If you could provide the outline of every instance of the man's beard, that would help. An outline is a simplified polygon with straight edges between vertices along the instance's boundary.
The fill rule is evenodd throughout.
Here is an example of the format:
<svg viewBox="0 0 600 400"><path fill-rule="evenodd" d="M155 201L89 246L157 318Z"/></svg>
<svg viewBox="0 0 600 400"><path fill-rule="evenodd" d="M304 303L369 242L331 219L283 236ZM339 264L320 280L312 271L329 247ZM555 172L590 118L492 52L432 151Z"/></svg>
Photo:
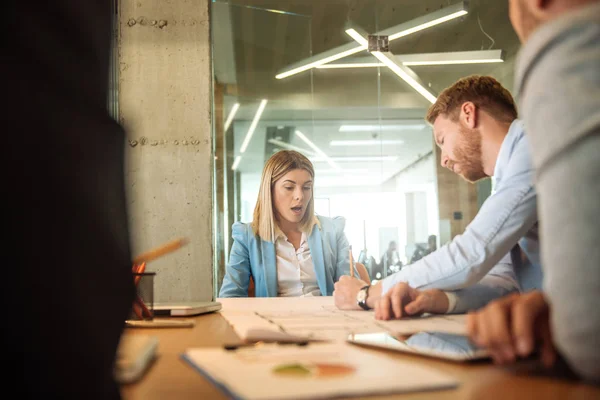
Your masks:
<svg viewBox="0 0 600 400"><path fill-rule="evenodd" d="M453 170L454 164L458 164L461 169L459 173L464 179L470 182L475 182L488 176L483 170L482 157L482 144L481 135L479 131L475 129L461 128L459 131L460 136L458 145L455 151L455 160L449 160L449 168Z"/></svg>

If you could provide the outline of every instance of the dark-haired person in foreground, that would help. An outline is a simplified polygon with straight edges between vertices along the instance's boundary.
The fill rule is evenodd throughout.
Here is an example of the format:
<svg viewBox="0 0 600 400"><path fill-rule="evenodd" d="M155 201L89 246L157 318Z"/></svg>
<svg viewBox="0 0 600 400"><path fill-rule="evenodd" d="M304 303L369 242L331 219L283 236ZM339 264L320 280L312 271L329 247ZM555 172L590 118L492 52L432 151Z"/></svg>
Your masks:
<svg viewBox="0 0 600 400"><path fill-rule="evenodd" d="M3 4L2 60L0 67L6 99L2 110L4 181L3 251L4 257L2 300L4 306L2 331L4 381L16 390L19 399L120 399L119 388L113 376L113 367L120 338L131 307L134 291L132 277L124 178L124 131L107 113L109 58L111 38L111 2L70 0L42 1L7 0Z"/></svg>

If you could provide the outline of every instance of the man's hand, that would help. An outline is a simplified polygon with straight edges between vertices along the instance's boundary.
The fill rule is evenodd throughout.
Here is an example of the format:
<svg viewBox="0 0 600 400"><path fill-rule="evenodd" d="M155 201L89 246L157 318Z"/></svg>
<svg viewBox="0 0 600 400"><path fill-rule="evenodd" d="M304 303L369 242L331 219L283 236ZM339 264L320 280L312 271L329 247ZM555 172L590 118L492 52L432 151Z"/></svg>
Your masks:
<svg viewBox="0 0 600 400"><path fill-rule="evenodd" d="M407 316L411 316L420 315L426 312L433 313L445 313L448 308L448 299L446 295L442 290L432 289L421 291L411 287L406 283L402 282L397 284L390 290L383 297L377 301L375 308L375 318L381 320L398 319Z"/></svg>
<svg viewBox="0 0 600 400"><path fill-rule="evenodd" d="M552 366L556 359L556 351L553 344L549 324L549 307L542 293L538 291L534 291L524 294L513 294L492 302L480 311L468 313L467 328L470 339L479 346L488 349L494 361L499 364L514 362L517 356L528 357L538 345L540 347L542 363L547 367Z"/></svg>

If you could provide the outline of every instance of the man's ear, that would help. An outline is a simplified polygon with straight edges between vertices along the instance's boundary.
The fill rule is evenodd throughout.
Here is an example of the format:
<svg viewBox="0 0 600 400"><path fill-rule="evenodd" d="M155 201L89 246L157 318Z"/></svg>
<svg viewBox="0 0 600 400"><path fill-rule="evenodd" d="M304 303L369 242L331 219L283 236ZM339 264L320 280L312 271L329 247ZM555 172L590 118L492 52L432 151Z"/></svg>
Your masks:
<svg viewBox="0 0 600 400"><path fill-rule="evenodd" d="M470 129L475 129L477 125L477 108L474 103L470 102L466 102L462 104L460 112L460 117L463 123Z"/></svg>
<svg viewBox="0 0 600 400"><path fill-rule="evenodd" d="M526 8L529 13L535 20L542 21L547 19L551 10L556 4L556 0L522 0Z"/></svg>

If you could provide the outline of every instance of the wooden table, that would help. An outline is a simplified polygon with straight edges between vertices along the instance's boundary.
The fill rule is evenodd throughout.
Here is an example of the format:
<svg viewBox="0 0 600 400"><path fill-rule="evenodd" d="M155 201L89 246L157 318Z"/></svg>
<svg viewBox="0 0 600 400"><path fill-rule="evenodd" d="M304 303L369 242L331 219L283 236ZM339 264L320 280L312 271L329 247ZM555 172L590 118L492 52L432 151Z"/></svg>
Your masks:
<svg viewBox="0 0 600 400"><path fill-rule="evenodd" d="M467 365L381 350L365 350L379 352L391 357L400 357L411 360L415 363L434 367L457 378L462 383L455 389L431 392L423 392L388 396L370 397L374 399L528 399L600 399L600 388L543 374L535 364L530 362L510 367L498 367L486 361ZM189 347L207 347L233 343L239 343L239 339L223 317L218 312L196 317L196 325L192 328L128 329L127 333L156 335L160 339L158 357L139 382L122 386L122 395L125 400L182 399L227 399L224 394L180 358L181 354Z"/></svg>

